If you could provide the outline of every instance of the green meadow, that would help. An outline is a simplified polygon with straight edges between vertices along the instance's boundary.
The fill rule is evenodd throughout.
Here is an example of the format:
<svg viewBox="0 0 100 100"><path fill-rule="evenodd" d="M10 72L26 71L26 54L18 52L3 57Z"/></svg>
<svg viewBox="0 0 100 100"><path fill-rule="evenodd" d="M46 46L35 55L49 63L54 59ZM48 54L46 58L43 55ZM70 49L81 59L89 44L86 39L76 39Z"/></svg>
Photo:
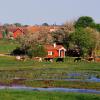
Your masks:
<svg viewBox="0 0 100 100"><path fill-rule="evenodd" d="M0 100L100 100L100 95L92 94L86 94L74 93L70 93L56 92L41 92L37 91L39 92L35 91L26 91L14 90L10 90L6 89L8 90L0 90Z"/></svg>
<svg viewBox="0 0 100 100"><path fill-rule="evenodd" d="M15 41L13 40L9 40L3 39L1 40L0 41L0 53L7 54L9 53L14 49L20 45Z"/></svg>

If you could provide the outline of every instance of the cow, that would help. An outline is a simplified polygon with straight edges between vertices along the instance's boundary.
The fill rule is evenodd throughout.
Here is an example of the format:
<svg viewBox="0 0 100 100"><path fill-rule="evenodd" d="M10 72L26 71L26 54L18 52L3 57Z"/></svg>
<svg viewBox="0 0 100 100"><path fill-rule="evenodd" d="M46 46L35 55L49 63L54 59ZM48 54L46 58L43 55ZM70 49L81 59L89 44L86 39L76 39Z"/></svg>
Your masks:
<svg viewBox="0 0 100 100"><path fill-rule="evenodd" d="M58 58L57 57L56 62L64 62L64 58Z"/></svg>
<svg viewBox="0 0 100 100"><path fill-rule="evenodd" d="M16 56L16 60L21 61L25 61L26 60L25 56Z"/></svg>
<svg viewBox="0 0 100 100"><path fill-rule="evenodd" d="M95 60L94 59L93 57L89 57L85 59L90 62Z"/></svg>
<svg viewBox="0 0 100 100"><path fill-rule="evenodd" d="M45 61L48 62L46 61L53 62L53 58L44 58Z"/></svg>
<svg viewBox="0 0 100 100"><path fill-rule="evenodd" d="M43 58L42 60L42 57L35 57L33 58L35 61L42 62Z"/></svg>
<svg viewBox="0 0 100 100"><path fill-rule="evenodd" d="M74 59L74 63L75 62L81 61L81 57L78 57Z"/></svg>

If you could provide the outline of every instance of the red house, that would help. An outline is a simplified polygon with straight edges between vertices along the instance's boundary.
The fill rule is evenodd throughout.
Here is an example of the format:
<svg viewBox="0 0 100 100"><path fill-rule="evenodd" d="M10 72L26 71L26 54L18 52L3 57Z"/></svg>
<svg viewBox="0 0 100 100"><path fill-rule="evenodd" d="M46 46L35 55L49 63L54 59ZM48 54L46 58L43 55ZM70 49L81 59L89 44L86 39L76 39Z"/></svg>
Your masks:
<svg viewBox="0 0 100 100"><path fill-rule="evenodd" d="M17 29L13 32L13 38L17 38L18 36L23 35L23 33L22 29L19 28Z"/></svg>
<svg viewBox="0 0 100 100"><path fill-rule="evenodd" d="M3 38L2 33L1 31L0 33L0 39L2 39Z"/></svg>
<svg viewBox="0 0 100 100"><path fill-rule="evenodd" d="M48 54L47 54L46 58L64 58L65 56L66 49L61 45L57 45L55 44L53 45L46 45L45 48Z"/></svg>

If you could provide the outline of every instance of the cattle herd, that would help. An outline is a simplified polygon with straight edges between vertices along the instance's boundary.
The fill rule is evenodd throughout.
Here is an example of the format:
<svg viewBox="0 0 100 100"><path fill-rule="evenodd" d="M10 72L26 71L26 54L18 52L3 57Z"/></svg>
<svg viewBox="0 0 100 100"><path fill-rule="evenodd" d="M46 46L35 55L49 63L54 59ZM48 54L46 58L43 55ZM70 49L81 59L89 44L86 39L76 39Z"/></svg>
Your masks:
<svg viewBox="0 0 100 100"><path fill-rule="evenodd" d="M64 62L64 58L56 58L55 60L52 58L46 58L38 57L34 57L33 59L34 61L43 62L43 61L50 62L55 62L53 61L58 62ZM89 61L94 61L96 60L92 57L88 57L84 58L80 57L75 57L73 61L75 62L86 61L91 62ZM27 60L26 59L26 57L24 56L16 56L16 60L23 61Z"/></svg>

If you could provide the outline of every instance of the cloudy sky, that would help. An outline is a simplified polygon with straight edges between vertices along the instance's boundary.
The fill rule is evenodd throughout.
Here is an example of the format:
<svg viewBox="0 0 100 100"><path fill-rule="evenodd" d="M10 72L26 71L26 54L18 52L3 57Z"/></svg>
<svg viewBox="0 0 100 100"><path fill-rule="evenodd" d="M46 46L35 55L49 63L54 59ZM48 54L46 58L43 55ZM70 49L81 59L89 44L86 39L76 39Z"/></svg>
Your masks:
<svg viewBox="0 0 100 100"><path fill-rule="evenodd" d="M23 24L31 24L29 25L37 24L41 24L45 22L47 22L49 24L62 24L67 21L74 20L81 16L89 16L93 17L93 18L96 22L100 23L100 0L0 0L0 23L4 24L5 23L12 23L19 22Z"/></svg>

